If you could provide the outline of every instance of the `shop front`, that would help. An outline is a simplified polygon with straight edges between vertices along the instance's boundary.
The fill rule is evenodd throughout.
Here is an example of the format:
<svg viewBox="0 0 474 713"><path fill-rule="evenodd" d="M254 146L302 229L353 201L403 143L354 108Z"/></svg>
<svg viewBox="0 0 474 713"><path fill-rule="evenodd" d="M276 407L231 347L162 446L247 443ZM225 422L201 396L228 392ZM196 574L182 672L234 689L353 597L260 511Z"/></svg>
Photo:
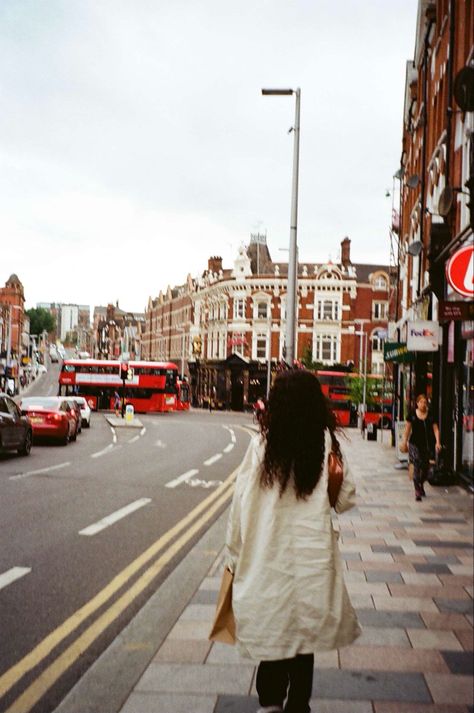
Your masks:
<svg viewBox="0 0 474 713"><path fill-rule="evenodd" d="M259 397L264 397L266 393L267 367L265 363L247 360L234 353L226 359L221 361L197 359L189 364L192 394L192 403L194 407L212 408L227 410L241 411L250 410Z"/></svg>

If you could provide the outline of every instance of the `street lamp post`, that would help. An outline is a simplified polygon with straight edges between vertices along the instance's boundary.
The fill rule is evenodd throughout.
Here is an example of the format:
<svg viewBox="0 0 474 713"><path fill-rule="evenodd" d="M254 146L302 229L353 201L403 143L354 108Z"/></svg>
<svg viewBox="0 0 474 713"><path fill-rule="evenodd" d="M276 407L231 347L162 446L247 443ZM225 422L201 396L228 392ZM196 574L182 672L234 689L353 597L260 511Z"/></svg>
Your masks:
<svg viewBox="0 0 474 713"><path fill-rule="evenodd" d="M293 128L294 136L292 194L290 225L290 233L288 275L286 340L286 360L292 367L295 359L296 321L296 299L297 277L297 230L298 196L299 158L300 118L300 101L301 91L299 87L295 90L291 89L262 89L262 95L266 96L271 95L278 96L295 94L296 101L295 106L295 123Z"/></svg>
<svg viewBox="0 0 474 713"><path fill-rule="evenodd" d="M185 348L185 331L184 327L178 327L180 326L176 327L177 331L183 332L182 333L181 355L181 381L185 380L184 379L184 370Z"/></svg>
<svg viewBox="0 0 474 713"><path fill-rule="evenodd" d="M367 376L367 349L368 335L364 329L364 323L371 320L357 320L360 324L360 331L354 333L355 335L360 337L359 364L359 373L362 374L362 366L363 368L363 384L362 407L361 421L359 425L362 429L363 420L366 409L366 398Z"/></svg>

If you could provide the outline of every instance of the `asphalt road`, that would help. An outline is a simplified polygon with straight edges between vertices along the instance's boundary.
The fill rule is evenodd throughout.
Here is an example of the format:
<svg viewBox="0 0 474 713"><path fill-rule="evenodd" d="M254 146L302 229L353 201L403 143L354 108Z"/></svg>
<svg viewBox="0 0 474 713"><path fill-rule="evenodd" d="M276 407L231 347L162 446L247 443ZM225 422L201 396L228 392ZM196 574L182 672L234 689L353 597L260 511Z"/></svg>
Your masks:
<svg viewBox="0 0 474 713"><path fill-rule="evenodd" d="M77 442L64 446L35 444L29 457L0 456L0 711L50 712L171 572L228 503L232 489L225 482L237 468L248 446L250 418L243 414L193 411L186 413L139 415L141 428L112 428L103 413L93 413L90 429L84 429ZM27 394L56 394L58 366L53 364Z"/></svg>

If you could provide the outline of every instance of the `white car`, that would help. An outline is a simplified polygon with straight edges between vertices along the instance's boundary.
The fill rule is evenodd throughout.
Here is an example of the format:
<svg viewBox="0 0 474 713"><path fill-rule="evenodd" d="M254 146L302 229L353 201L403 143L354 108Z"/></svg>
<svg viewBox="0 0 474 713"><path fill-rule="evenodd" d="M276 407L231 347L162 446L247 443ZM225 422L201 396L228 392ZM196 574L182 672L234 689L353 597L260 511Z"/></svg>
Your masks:
<svg viewBox="0 0 474 713"><path fill-rule="evenodd" d="M80 407L81 413L82 426L86 428L90 427L91 414L91 410L85 398L80 396L74 396L70 398L72 398L77 402Z"/></svg>

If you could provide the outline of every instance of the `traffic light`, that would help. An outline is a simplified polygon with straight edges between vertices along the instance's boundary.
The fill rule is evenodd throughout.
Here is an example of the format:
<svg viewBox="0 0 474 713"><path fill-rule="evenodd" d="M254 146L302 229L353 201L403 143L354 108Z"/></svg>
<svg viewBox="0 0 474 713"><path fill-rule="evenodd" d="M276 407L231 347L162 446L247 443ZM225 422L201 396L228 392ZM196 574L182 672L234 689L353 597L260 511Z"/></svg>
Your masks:
<svg viewBox="0 0 474 713"><path fill-rule="evenodd" d="M120 366L120 377L123 381L127 380L128 376L128 365L125 363L121 363Z"/></svg>

